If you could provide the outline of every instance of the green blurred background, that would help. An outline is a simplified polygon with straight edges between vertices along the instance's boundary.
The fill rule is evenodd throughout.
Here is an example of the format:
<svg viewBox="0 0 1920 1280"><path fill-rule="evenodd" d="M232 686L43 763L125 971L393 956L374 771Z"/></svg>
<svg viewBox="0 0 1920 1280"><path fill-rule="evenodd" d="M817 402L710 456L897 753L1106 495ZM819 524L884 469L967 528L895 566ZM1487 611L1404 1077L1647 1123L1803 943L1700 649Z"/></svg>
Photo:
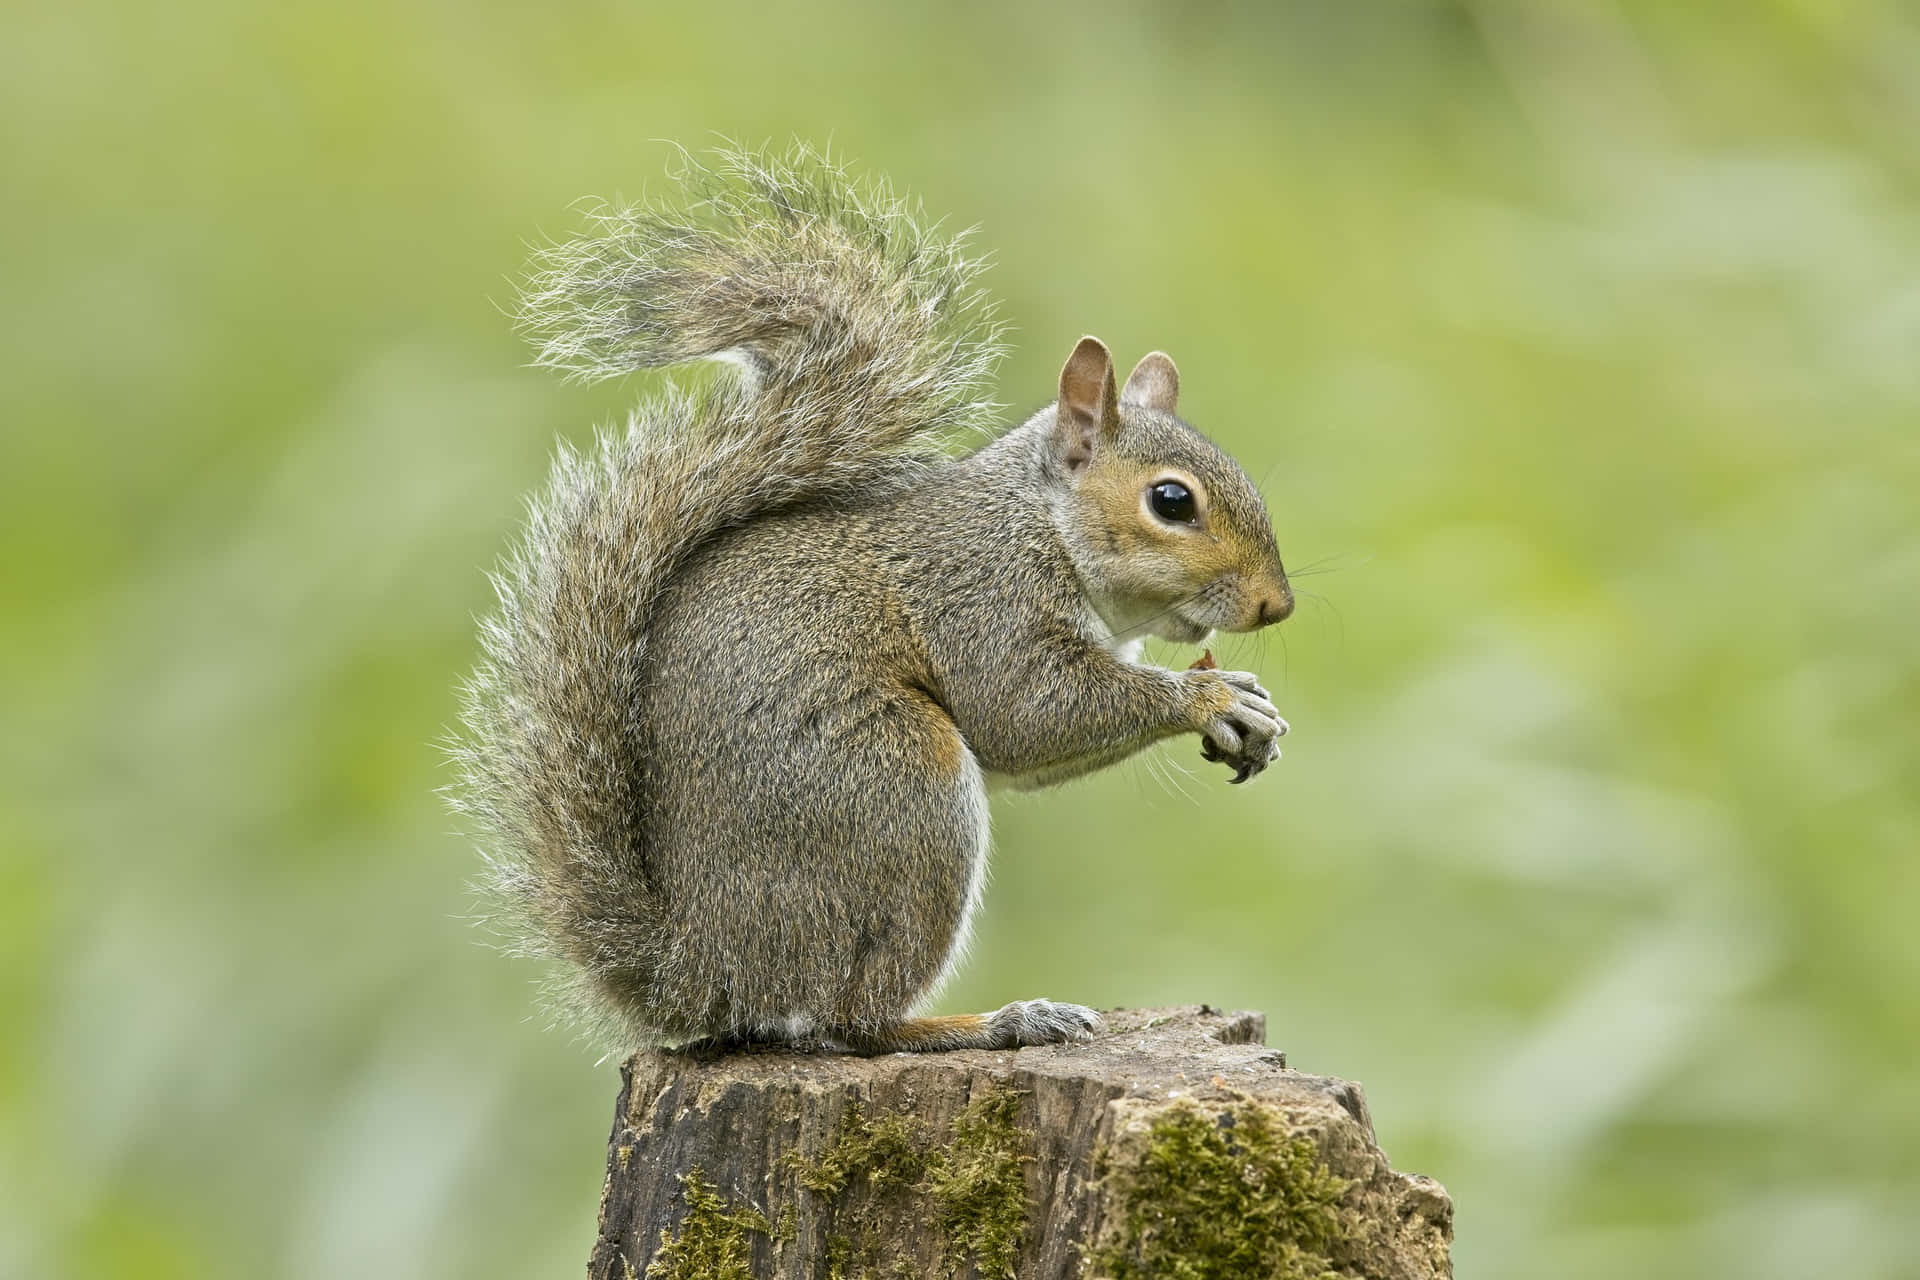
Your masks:
<svg viewBox="0 0 1920 1280"><path fill-rule="evenodd" d="M1202 1001L1264 1009L1297 1067L1365 1081L1385 1149L1453 1191L1463 1277L1920 1276L1920 745L1920 15L1912 7L1814 3L796 6L481 6L406 0L286 7L203 0L172 6L29 1L9 6L0 48L0 339L0 718L0 1275L30 1277L515 1277L577 1274L589 1248L616 1072L532 1015L530 970L478 946L464 885L476 862L433 793L485 579L558 435L581 441L649 384L577 389L531 369L501 310L530 239L570 229L575 197L659 192L671 140L820 140L981 233L1018 344L1001 384L1016 412L1042 402L1072 341L1094 330L1127 362L1158 345L1182 364L1186 412L1263 476L1304 607L1280 632L1219 651L1266 672L1295 728L1284 760L1251 788L1229 788L1189 741L1070 789L998 802L998 857L973 960L942 1003L963 1010L1039 993L1100 1004Z"/></svg>

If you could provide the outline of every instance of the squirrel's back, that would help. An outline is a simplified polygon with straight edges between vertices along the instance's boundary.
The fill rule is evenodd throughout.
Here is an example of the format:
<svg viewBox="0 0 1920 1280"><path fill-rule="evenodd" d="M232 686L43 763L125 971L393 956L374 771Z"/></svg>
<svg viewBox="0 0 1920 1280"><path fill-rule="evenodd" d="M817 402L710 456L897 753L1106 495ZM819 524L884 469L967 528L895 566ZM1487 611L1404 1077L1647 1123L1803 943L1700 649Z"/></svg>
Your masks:
<svg viewBox="0 0 1920 1280"><path fill-rule="evenodd" d="M493 577L500 608L481 628L483 659L466 686L453 798L487 839L492 894L522 949L572 961L576 1012L612 1015L615 1031L646 1037L666 1032L641 1005L664 944L662 887L650 851L647 741L637 719L650 677L649 639L658 598L695 551L726 530L807 503L847 504L895 488L935 461L939 439L984 426L993 407L983 395L999 337L959 238L934 235L883 187L858 187L816 153L802 150L784 158L729 151L710 168L685 160L677 202L659 207L608 207L592 213L592 234L541 251L523 294L522 325L540 345L539 362L591 379L706 357L731 367L695 390L667 389L585 451L562 448L522 538Z"/></svg>

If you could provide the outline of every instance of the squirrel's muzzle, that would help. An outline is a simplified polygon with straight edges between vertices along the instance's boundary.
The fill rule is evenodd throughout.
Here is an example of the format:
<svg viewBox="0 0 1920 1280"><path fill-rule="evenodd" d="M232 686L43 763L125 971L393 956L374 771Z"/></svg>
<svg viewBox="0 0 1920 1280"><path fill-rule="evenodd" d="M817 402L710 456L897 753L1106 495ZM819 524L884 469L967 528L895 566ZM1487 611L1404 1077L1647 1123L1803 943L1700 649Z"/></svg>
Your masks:
<svg viewBox="0 0 1920 1280"><path fill-rule="evenodd" d="M1279 592L1265 595L1258 600L1254 628L1261 628L1284 620L1294 611L1295 601L1290 588L1283 587Z"/></svg>

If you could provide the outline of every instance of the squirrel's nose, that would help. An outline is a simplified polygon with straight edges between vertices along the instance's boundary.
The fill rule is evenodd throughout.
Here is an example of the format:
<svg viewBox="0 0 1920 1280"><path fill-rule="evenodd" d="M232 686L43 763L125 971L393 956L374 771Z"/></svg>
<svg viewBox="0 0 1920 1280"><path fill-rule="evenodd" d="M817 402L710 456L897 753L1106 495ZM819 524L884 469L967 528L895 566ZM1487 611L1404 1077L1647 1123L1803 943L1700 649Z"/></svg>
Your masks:
<svg viewBox="0 0 1920 1280"><path fill-rule="evenodd" d="M1259 601L1255 627L1264 627L1285 620L1294 610L1294 599L1290 589L1283 587L1279 593L1262 597Z"/></svg>

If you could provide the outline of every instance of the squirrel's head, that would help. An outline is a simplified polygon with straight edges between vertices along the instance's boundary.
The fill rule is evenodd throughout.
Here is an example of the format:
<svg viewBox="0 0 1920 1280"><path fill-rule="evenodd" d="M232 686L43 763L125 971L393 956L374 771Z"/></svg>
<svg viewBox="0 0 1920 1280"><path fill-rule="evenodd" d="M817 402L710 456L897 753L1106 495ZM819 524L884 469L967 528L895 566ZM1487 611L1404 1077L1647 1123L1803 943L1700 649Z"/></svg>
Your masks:
<svg viewBox="0 0 1920 1280"><path fill-rule="evenodd" d="M1282 620L1293 611L1293 599L1264 503L1253 482L1232 458L1175 415L1179 381L1172 359L1156 351L1143 358L1118 393L1110 352L1098 339L1082 338L1063 368L1046 451L1054 484L1053 519L1092 603L1116 635L1154 635L1181 642L1199 642L1213 631L1251 631Z"/></svg>

